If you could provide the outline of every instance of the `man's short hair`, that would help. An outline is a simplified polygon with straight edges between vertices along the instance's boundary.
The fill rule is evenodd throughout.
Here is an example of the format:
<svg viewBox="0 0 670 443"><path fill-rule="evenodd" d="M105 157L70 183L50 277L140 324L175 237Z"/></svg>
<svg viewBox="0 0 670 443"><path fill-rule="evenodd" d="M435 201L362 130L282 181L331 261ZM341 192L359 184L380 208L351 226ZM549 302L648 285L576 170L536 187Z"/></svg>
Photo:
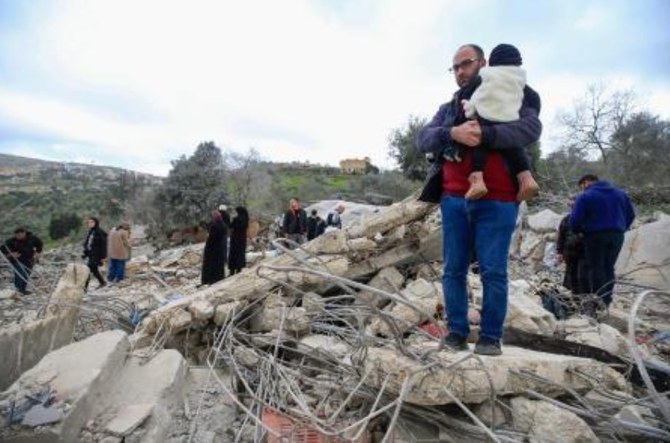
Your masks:
<svg viewBox="0 0 670 443"><path fill-rule="evenodd" d="M599 180L597 176L593 174L586 174L580 178L578 182L579 187L580 186L587 182L595 182Z"/></svg>
<svg viewBox="0 0 670 443"><path fill-rule="evenodd" d="M315 216L317 215L317 211L318 210L314 209L311 211L311 215Z"/></svg>
<svg viewBox="0 0 670 443"><path fill-rule="evenodd" d="M473 49L480 60L483 60L485 57L483 49L478 45L474 44L465 44L460 47L462 48L469 47Z"/></svg>
<svg viewBox="0 0 670 443"><path fill-rule="evenodd" d="M20 227L15 229L14 234L25 233L27 232L26 228Z"/></svg>

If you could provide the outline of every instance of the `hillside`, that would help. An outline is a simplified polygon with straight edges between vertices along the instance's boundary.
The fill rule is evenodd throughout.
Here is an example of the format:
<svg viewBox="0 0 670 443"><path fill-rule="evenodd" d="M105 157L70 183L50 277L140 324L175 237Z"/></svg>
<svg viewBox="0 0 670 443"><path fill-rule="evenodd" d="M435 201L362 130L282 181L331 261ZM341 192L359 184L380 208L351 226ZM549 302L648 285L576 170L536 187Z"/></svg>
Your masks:
<svg viewBox="0 0 670 443"><path fill-rule="evenodd" d="M110 223L114 223L129 212L129 204L161 183L163 178L113 167L64 162L47 161L4 154L0 154L0 233L4 239L18 226L24 226L35 232L45 240L49 239L49 225L52 218L65 215L75 215L81 219L89 215L98 215Z"/></svg>

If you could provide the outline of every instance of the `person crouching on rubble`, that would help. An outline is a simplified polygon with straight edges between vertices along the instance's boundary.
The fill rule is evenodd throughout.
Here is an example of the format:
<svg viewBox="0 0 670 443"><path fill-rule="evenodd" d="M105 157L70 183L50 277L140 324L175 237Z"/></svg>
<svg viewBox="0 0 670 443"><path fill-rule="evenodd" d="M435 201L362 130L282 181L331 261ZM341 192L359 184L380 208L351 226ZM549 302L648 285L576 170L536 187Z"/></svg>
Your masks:
<svg viewBox="0 0 670 443"><path fill-rule="evenodd" d="M41 239L24 228L17 228L14 232L14 236L6 240L4 244L0 247L0 251L7 257L14 271L14 285L17 291L23 295L29 295L31 292L27 290L28 282L34 265L37 261L43 249L43 243Z"/></svg>

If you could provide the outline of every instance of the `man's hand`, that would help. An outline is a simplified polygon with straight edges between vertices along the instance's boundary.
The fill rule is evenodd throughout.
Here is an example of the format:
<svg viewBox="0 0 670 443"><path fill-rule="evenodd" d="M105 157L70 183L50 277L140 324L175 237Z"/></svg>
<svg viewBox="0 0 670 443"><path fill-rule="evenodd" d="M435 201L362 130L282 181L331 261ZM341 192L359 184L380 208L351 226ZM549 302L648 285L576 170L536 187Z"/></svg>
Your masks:
<svg viewBox="0 0 670 443"><path fill-rule="evenodd" d="M10 252L11 257L15 258L19 258L20 257L20 253L18 252Z"/></svg>
<svg viewBox="0 0 670 443"><path fill-rule="evenodd" d="M480 145L482 136L481 128L478 121L474 120L470 120L460 125L452 127L450 133L452 139L468 147L475 147Z"/></svg>

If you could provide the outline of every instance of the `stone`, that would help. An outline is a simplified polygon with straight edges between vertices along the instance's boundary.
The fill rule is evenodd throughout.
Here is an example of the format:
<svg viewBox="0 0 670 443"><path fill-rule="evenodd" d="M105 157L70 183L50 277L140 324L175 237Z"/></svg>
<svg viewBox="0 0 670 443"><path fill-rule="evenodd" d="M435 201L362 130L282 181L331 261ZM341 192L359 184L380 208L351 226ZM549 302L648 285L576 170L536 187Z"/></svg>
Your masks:
<svg viewBox="0 0 670 443"><path fill-rule="evenodd" d="M531 290L530 284L523 280L511 280L508 285L508 310L504 325L535 334L548 335L553 335L557 325L555 316L542 307L540 298L534 295L527 295ZM481 307L482 299L481 286L478 284L473 284L474 298L477 305Z"/></svg>
<svg viewBox="0 0 670 443"><path fill-rule="evenodd" d="M572 412L561 408L548 402L532 400L522 397L515 397L510 402L514 429L529 434L530 442L558 441L568 443L576 443L601 442L585 421Z"/></svg>
<svg viewBox="0 0 670 443"><path fill-rule="evenodd" d="M522 236L520 246L520 258L525 259L530 258L536 250L540 248L544 251L544 239L539 235L531 231L525 231Z"/></svg>
<svg viewBox="0 0 670 443"><path fill-rule="evenodd" d="M107 436L103 438L102 438L99 443L122 443L122 438L113 436Z"/></svg>
<svg viewBox="0 0 670 443"><path fill-rule="evenodd" d="M476 416L485 424L488 426L498 427L508 422L507 414L507 410L497 403L494 403L489 399L475 407L473 411Z"/></svg>
<svg viewBox="0 0 670 443"><path fill-rule="evenodd" d="M397 295L395 291L400 289L406 279L395 267L387 267L378 272L369 282L367 286ZM389 303L389 298L365 290L358 293L357 298L359 300L363 303L380 308Z"/></svg>
<svg viewBox="0 0 670 443"><path fill-rule="evenodd" d="M537 213L527 216L527 224L530 229L536 232L540 233L555 232L564 216L556 213L549 209L545 209Z"/></svg>
<svg viewBox="0 0 670 443"><path fill-rule="evenodd" d="M643 225L626 233L623 246L616 263L616 277L625 276L625 280L641 285L666 290L670 287L670 240L670 217L663 217L657 221Z"/></svg>
<svg viewBox="0 0 670 443"><path fill-rule="evenodd" d="M377 245L374 240L366 238L356 238L346 242L347 247L350 251L361 252L369 252L377 250Z"/></svg>
<svg viewBox="0 0 670 443"><path fill-rule="evenodd" d="M655 422L655 417L650 408L637 405L627 405L622 407L618 413L613 417L617 420L644 426L655 426L655 424L649 422L651 418Z"/></svg>
<svg viewBox="0 0 670 443"><path fill-rule="evenodd" d="M192 321L192 316L187 310L179 309L172 313L172 314L168 319L168 325L170 330L174 333L182 331L188 328Z"/></svg>
<svg viewBox="0 0 670 443"><path fill-rule="evenodd" d="M200 300L197 300L190 304L188 310L192 315L194 320L203 322L207 321L213 317L214 313L214 308L210 302L201 298Z"/></svg>
<svg viewBox="0 0 670 443"><path fill-rule="evenodd" d="M622 391L608 391L606 395L596 390L591 390L583 397L595 406L596 406L600 409L605 408L618 409L628 403L636 401L634 397L627 393Z"/></svg>
<svg viewBox="0 0 670 443"><path fill-rule="evenodd" d="M45 407L39 404L32 407L25 415L21 423L23 426L36 427L59 422L64 419L65 415L62 410L54 407Z"/></svg>
<svg viewBox="0 0 670 443"><path fill-rule="evenodd" d="M316 351L328 355L333 356L338 359L342 359L351 352L351 348L344 342L333 336L329 336L317 334L313 334L301 338L298 345L298 349L302 350L308 354L312 354Z"/></svg>
<svg viewBox="0 0 670 443"><path fill-rule="evenodd" d="M629 356L629 344L627 338L623 336L620 332L611 326L603 323L596 323L583 326L581 319L569 319L564 322L565 338L566 340L590 345L607 351L613 354L624 357Z"/></svg>
<svg viewBox="0 0 670 443"><path fill-rule="evenodd" d="M11 289L8 288L0 290L0 300L5 300L10 298L14 295L14 291Z"/></svg>
<svg viewBox="0 0 670 443"><path fill-rule="evenodd" d="M468 352L431 352L428 356L439 364L426 371L424 361L405 356L397 349L373 347L368 348L367 356L363 363L364 371L370 371L369 386L380 388L388 375L391 393L398 394L403 382L408 375L415 374L410 384L405 400L410 403L427 406L448 404L454 402L444 390L446 385L456 397L466 404L483 402L490 398L492 388L497 395L520 395L531 389L549 396L563 395L565 391L562 386L584 393L591 389L591 382L581 377L574 377L574 371L578 370L589 374L607 389L627 391L628 387L624 377L606 364L590 359L545 353L511 346L503 346L503 355L494 357L482 356L478 359L472 358L451 367L447 366L466 356ZM425 341L412 346L412 354L421 355L437 348L436 342ZM556 384L538 382L511 372L512 371L527 370Z"/></svg>
<svg viewBox="0 0 670 443"><path fill-rule="evenodd" d="M250 331L255 332L268 332L281 329L286 332L301 333L309 332L310 326L310 322L305 308L301 307L288 306L277 293L272 293L265 301L260 308L256 315L252 316L249 327Z"/></svg>
<svg viewBox="0 0 670 443"><path fill-rule="evenodd" d="M420 324L433 317L436 311L438 305L442 305L442 285L436 282L432 283L422 279L418 279L408 284L406 288L401 291L402 296L410 306L396 302L383 309L387 314L393 318L398 333L403 334L411 328ZM367 333L374 335L380 335L386 337L391 337L396 333L390 327L387 321L377 318L373 318L367 329Z"/></svg>
<svg viewBox="0 0 670 443"><path fill-rule="evenodd" d="M235 314L239 313L240 310L245 303L238 301L233 302L225 303L220 304L216 307L213 319L214 323L219 326L223 325L225 321L231 319Z"/></svg>
<svg viewBox="0 0 670 443"><path fill-rule="evenodd" d="M309 292L304 294L302 300L302 306L308 314L312 314L319 313L323 312L326 306L326 299L320 295L313 292Z"/></svg>
<svg viewBox="0 0 670 443"><path fill-rule="evenodd" d="M304 248L308 251L317 254L343 254L348 252L347 237L345 231L337 229L326 233L310 241Z"/></svg>
<svg viewBox="0 0 670 443"><path fill-rule="evenodd" d="M143 403L145 404L133 404L124 406L110 422L106 425L105 430L115 436L122 437L129 435L143 423L148 418L151 413L153 408L153 404Z"/></svg>

